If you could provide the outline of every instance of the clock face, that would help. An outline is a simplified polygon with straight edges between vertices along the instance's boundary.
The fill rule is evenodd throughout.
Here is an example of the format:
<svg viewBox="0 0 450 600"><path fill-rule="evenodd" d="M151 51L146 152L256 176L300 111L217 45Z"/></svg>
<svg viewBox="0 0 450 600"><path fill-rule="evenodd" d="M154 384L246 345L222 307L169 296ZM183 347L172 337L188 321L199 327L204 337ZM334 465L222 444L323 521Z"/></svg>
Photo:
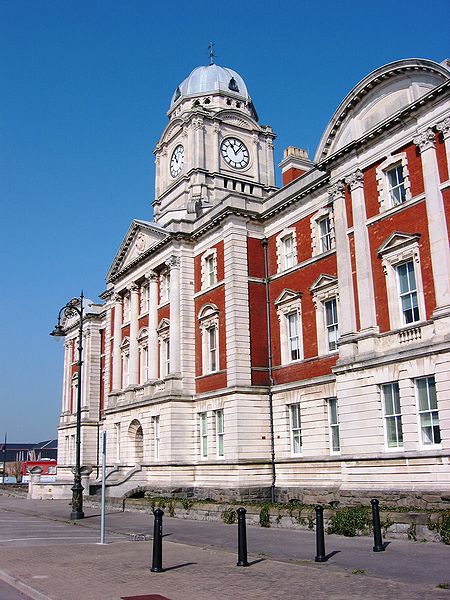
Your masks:
<svg viewBox="0 0 450 600"><path fill-rule="evenodd" d="M249 152L244 143L236 138L230 137L224 140L221 145L221 152L224 159L231 167L238 169L242 169L248 166L249 162Z"/></svg>
<svg viewBox="0 0 450 600"><path fill-rule="evenodd" d="M171 176L175 178L181 173L184 162L184 148L180 143L174 150L170 162L170 172Z"/></svg>

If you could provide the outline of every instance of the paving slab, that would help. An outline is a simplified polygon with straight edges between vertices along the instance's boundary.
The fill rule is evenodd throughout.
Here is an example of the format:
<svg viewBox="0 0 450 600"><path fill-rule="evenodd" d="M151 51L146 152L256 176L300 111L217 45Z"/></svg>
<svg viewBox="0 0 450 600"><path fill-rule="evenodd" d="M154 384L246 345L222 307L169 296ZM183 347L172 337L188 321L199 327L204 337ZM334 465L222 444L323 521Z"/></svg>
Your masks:
<svg viewBox="0 0 450 600"><path fill-rule="evenodd" d="M398 540L393 541L384 553L372 553L372 538L342 538L338 536L326 536L327 552L336 552L327 563L314 563L314 536L313 532L248 527L249 568L236 567L236 527L215 522L203 522L164 518L163 563L165 573L150 573L152 541L130 541L134 539L150 539L153 528L153 517L147 514L109 511L107 515L107 538L121 533L129 537L102 546L94 542L43 543L38 548L11 544L0 553L0 568L3 574L35 590L40 600L44 597L53 600L102 600L159 594L171 600L223 600L291 598L326 599L332 600L353 598L415 600L450 598L450 590L436 588L438 584L450 583L450 547L431 543L423 544ZM0 496L0 510L15 519L21 515L35 515L52 525L55 521L69 530L88 529L98 534L99 521L98 508L86 508L86 518L74 523L69 520L70 509L66 501L34 501Z"/></svg>

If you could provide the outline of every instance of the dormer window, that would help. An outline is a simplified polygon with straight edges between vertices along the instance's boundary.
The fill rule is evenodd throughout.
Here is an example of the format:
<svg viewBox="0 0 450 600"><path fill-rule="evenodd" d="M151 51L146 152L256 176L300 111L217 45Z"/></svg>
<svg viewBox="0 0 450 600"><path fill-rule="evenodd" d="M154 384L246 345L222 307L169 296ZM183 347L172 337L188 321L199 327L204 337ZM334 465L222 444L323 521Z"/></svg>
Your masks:
<svg viewBox="0 0 450 600"><path fill-rule="evenodd" d="M231 78L228 86L231 91L239 93L239 89L235 79L233 78Z"/></svg>
<svg viewBox="0 0 450 600"><path fill-rule="evenodd" d="M175 102L180 98L181 94L180 88L178 86L177 88L174 95L174 99L173 101Z"/></svg>

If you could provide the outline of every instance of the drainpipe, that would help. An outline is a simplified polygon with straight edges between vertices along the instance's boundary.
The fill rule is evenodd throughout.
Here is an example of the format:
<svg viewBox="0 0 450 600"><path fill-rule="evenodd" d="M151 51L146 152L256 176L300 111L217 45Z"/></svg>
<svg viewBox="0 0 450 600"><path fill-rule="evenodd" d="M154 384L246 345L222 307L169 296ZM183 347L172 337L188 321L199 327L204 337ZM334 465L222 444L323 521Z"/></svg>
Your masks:
<svg viewBox="0 0 450 600"><path fill-rule="evenodd" d="M271 334L270 303L269 290L268 256L268 241L266 237L261 240L264 252L265 284L266 306L267 328L268 362L269 386L268 396L269 404L270 428L271 452L272 484L271 482L271 502L275 504L276 465L275 460L274 422L273 409L273 395L272 388L274 384L273 377Z"/></svg>

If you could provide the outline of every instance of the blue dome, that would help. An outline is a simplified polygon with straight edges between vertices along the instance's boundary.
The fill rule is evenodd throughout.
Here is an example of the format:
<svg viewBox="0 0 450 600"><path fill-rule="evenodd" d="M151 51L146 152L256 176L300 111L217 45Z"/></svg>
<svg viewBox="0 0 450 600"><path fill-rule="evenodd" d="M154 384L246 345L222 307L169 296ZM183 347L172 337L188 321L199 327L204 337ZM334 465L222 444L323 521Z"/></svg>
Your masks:
<svg viewBox="0 0 450 600"><path fill-rule="evenodd" d="M188 77L179 85L174 94L171 101L171 108L179 98L193 95L204 94L221 91L241 96L245 100L249 99L248 91L244 82L240 75L231 69L212 64L208 66L201 66L194 69Z"/></svg>

